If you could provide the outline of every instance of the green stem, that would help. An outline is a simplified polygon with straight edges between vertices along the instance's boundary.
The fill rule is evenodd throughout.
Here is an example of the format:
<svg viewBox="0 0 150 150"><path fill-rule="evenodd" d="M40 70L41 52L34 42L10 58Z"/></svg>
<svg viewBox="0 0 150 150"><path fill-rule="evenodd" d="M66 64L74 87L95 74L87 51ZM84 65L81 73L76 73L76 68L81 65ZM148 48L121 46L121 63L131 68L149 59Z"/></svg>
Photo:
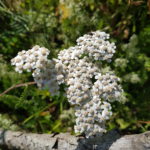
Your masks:
<svg viewBox="0 0 150 150"><path fill-rule="evenodd" d="M54 101L54 102L45 107L41 110L30 116L28 118L24 120L22 124L25 124L26 123L34 117L38 115L45 110L54 105L58 103L58 101Z"/></svg>

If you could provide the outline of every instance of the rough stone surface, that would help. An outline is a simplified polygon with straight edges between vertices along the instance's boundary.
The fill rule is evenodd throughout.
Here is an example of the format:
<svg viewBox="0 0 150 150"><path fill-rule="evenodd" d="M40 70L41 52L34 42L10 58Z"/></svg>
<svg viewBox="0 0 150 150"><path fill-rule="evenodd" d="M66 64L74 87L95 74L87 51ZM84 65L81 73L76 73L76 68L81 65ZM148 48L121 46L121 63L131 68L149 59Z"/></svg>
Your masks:
<svg viewBox="0 0 150 150"><path fill-rule="evenodd" d="M73 136L68 133L52 134L41 134L27 133L19 132L7 131L0 129L0 145L2 146L6 146L10 149L27 150L150 150L150 131L140 134L130 135L126 135L122 137L119 134L116 130L109 131L108 133L101 137L97 137L86 139L83 137L77 137Z"/></svg>
<svg viewBox="0 0 150 150"><path fill-rule="evenodd" d="M124 136L116 141L116 142L113 143L109 149L110 150L150 150L150 131L146 132L142 134L128 135Z"/></svg>

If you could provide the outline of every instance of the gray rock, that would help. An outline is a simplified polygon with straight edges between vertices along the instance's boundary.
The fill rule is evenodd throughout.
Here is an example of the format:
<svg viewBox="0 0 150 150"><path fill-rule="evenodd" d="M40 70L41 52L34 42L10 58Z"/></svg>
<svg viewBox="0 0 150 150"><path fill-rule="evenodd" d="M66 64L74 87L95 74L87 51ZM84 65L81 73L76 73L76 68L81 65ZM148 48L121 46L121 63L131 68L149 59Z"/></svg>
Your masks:
<svg viewBox="0 0 150 150"><path fill-rule="evenodd" d="M2 146L6 146L10 149L27 150L150 150L150 131L141 134L127 135L121 137L119 133L115 130L110 131L101 137L95 136L97 137L87 139L83 137L78 137L68 134L70 133L50 134L41 134L27 133L21 132L7 131L0 129L0 145Z"/></svg>

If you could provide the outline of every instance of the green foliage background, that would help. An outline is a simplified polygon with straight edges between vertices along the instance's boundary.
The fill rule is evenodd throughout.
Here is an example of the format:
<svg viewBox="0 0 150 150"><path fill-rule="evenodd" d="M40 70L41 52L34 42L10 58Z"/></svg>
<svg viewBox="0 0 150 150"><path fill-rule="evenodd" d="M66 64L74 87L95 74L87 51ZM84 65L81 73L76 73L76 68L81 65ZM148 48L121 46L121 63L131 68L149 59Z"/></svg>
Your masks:
<svg viewBox="0 0 150 150"><path fill-rule="evenodd" d="M150 46L150 0L137 1L131 0L128 1L120 0L51 0L0 0L0 83L0 91L1 93L12 85L33 81L31 74L27 73L22 75L14 72L14 68L10 67L10 59L14 57L19 50L28 49L37 44L41 46L44 46L51 50L51 57L56 57L59 51L70 46L75 45L76 38L86 33L97 30L101 30L111 34L111 40L117 43L117 51L114 60L110 65L110 66L122 80L122 85L125 91L127 99L125 104L113 103L113 109L114 113L111 119L107 124L108 131L113 128L118 128L124 133L136 133L143 132L150 129ZM73 132L73 127L74 121L73 110L68 103L66 98L62 95L53 97L46 91L41 91L34 85L17 88L0 97L0 127L15 130L24 130L43 133L60 132Z"/></svg>

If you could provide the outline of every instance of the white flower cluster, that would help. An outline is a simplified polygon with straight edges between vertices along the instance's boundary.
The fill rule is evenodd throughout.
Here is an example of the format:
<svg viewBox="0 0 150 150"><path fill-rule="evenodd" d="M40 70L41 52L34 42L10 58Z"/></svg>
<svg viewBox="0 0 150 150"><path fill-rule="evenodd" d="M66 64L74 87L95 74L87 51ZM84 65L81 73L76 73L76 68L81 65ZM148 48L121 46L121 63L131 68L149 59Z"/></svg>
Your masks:
<svg viewBox="0 0 150 150"><path fill-rule="evenodd" d="M120 86L117 83L118 79L119 80L116 76L108 74L102 75L99 72L99 74L94 77L97 79L97 80L88 92L89 98L89 100L82 98L85 103L83 104L80 103L79 106L76 106L76 112L75 114L77 118L76 121L75 131L78 132L84 132L86 135L88 137L92 135L101 134L104 132L105 132L105 121L109 119L112 114L111 110L111 106L109 102L110 101L116 100L120 100L122 90Z"/></svg>
<svg viewBox="0 0 150 150"><path fill-rule="evenodd" d="M115 52L115 44L108 41L109 35L104 32L97 31L85 35L77 39L77 44L75 47L71 47L62 51L58 55L58 59L48 60L47 57L49 53L48 49L37 47L37 46L26 52L24 51L19 54L12 60L12 64L16 66L16 71L22 72L24 70L30 71L33 70L33 76L39 87L44 86L51 88L55 88L55 90L49 90L55 94L56 90L58 91L58 84L67 84L66 92L68 100L75 108L76 123L75 128L75 133L85 133L86 137L92 136L97 134L100 135L105 132L105 123L110 117L112 115L110 102L117 100L120 101L122 97L122 93L123 91L121 87L118 83L119 79L113 74L109 72L103 73L101 67L97 65L97 60L106 61L110 62L112 57ZM35 52L38 52L33 61L27 61L35 56ZM26 64L30 65L30 67L26 68ZM40 53L44 51L44 55ZM38 66L36 65L38 61Z"/></svg>
<svg viewBox="0 0 150 150"><path fill-rule="evenodd" d="M27 51L23 50L24 51L19 52L17 56L11 60L12 65L15 65L15 70L20 73L21 73L25 70L29 72L33 71L32 76L33 76L36 83L37 83L38 87L44 89L44 88L49 89L50 93L53 95L58 94L59 88L56 77L55 64L54 60L50 60L47 58L50 52L49 50L43 47L35 46L33 48Z"/></svg>
<svg viewBox="0 0 150 150"><path fill-rule="evenodd" d="M109 34L106 34L105 32L95 31L97 32L93 32L89 34L85 34L84 36L77 39L77 44L80 48L83 53L87 54L87 55L95 60L107 60L108 62L111 61L111 57L112 59L114 52L115 54L115 49L116 47L114 43L110 43L107 39L109 39Z"/></svg>
<svg viewBox="0 0 150 150"><path fill-rule="evenodd" d="M75 114L76 118L75 133L84 133L88 137L92 135L98 134L102 134L105 130L105 123L110 117L112 115L110 102L117 100L121 100L123 90L120 85L118 85L119 78L117 78L114 74L110 73L102 74L101 69L93 61L101 60L105 60L110 62L112 57L115 52L115 47L114 43L110 43L107 39L109 38L109 35L103 32L97 31L86 35L77 39L77 46L68 48L62 51L58 54L58 58L56 61L56 68L59 78L57 78L59 84L64 83L69 87L66 90L68 100L71 104L75 106Z"/></svg>

